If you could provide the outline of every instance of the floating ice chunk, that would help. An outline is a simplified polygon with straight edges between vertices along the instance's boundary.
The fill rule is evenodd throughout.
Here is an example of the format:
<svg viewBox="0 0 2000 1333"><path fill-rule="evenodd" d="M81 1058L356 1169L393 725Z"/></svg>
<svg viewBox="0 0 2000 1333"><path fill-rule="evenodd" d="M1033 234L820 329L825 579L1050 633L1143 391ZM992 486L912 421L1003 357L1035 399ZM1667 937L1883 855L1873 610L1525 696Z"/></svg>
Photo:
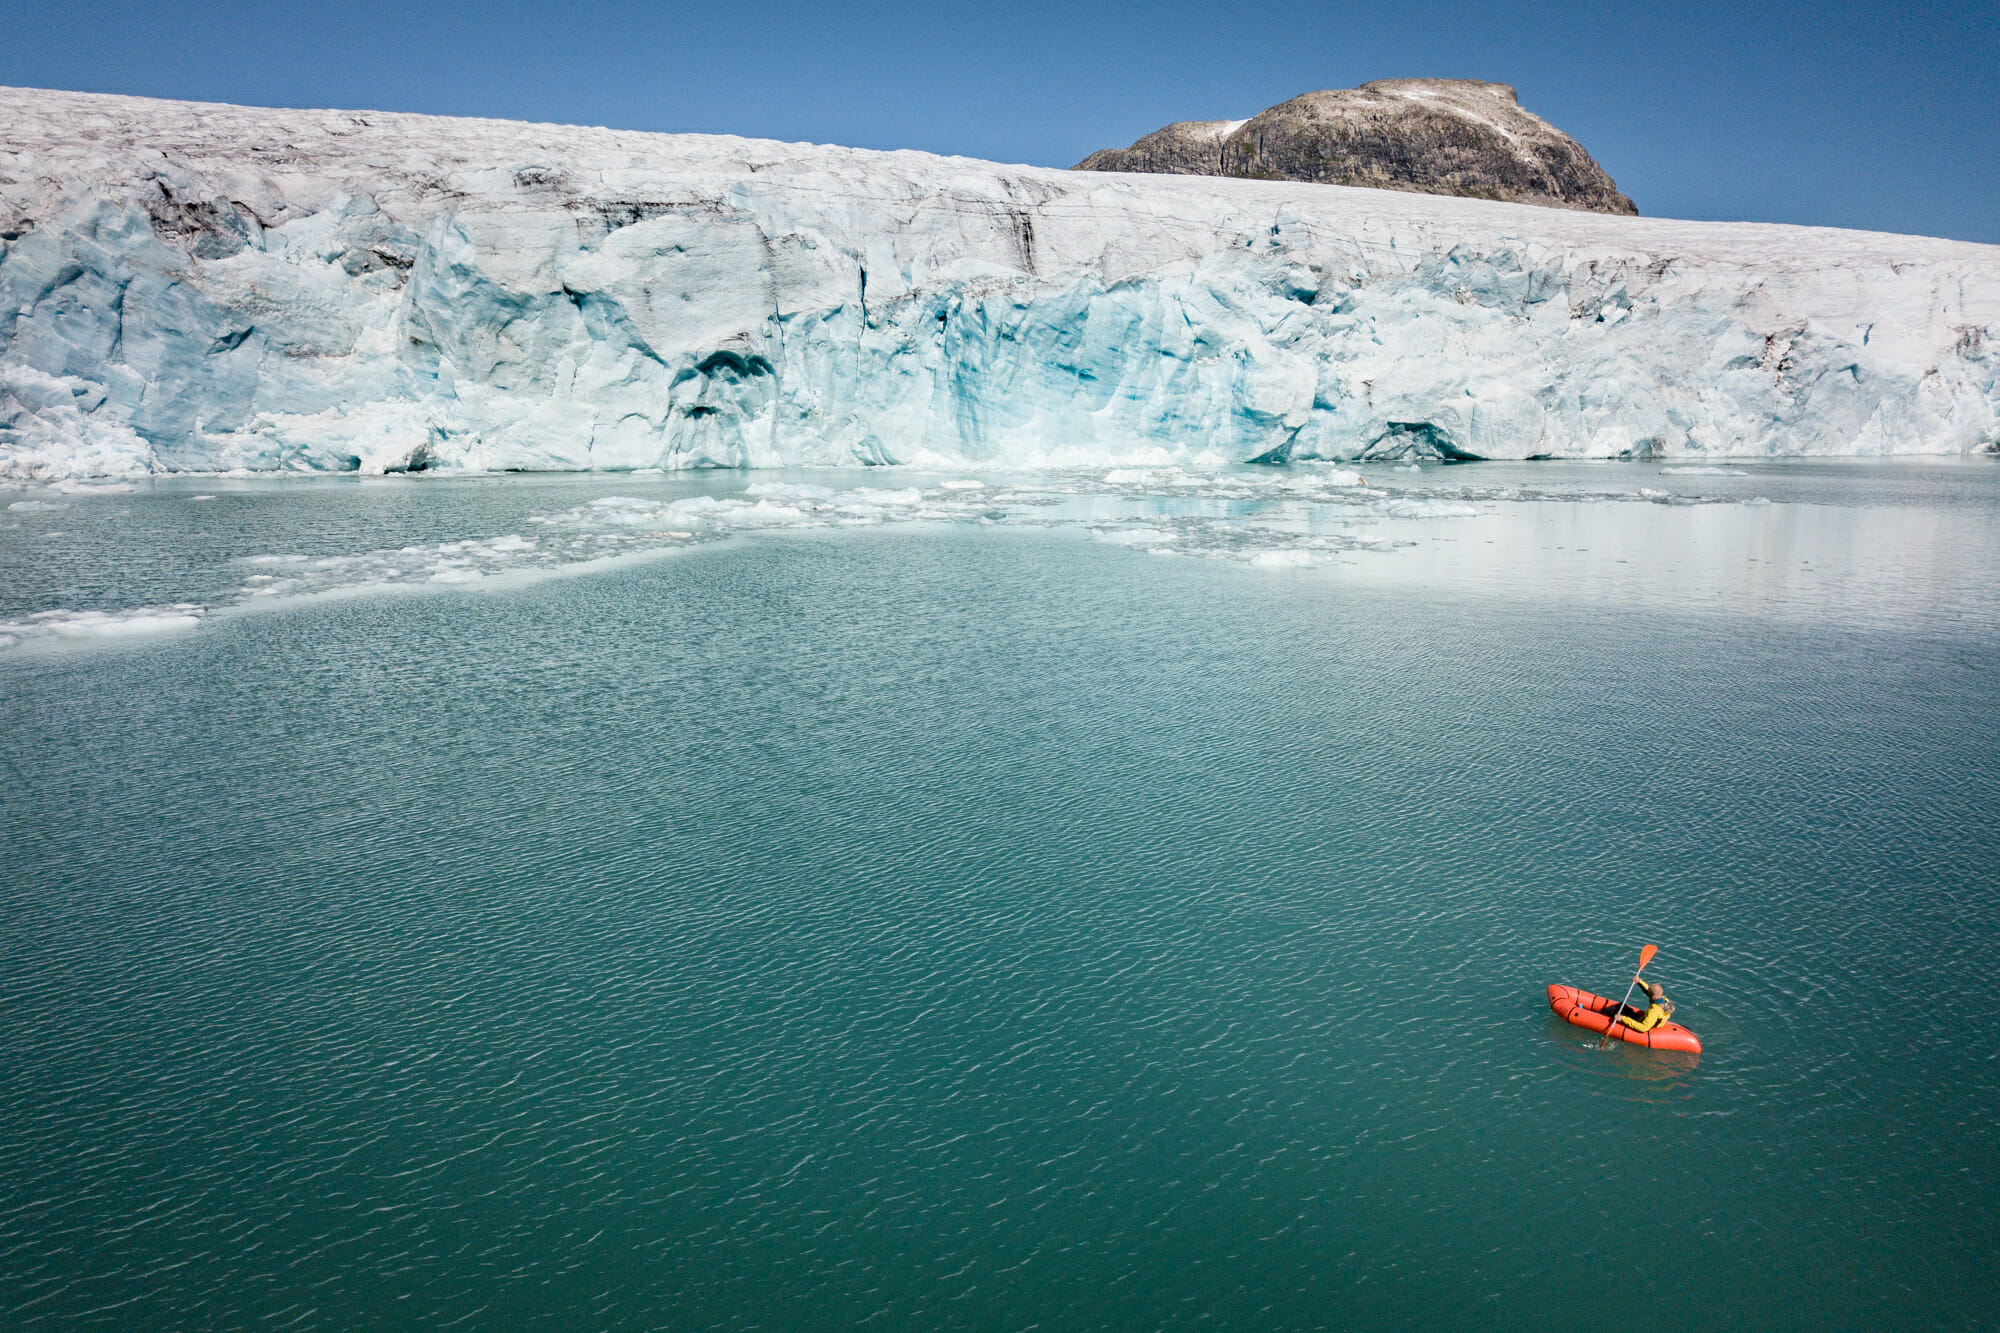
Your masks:
<svg viewBox="0 0 2000 1333"><path fill-rule="evenodd" d="M589 521L632 526L646 525L657 521L663 512L663 507L658 500L614 496L600 498L585 507Z"/></svg>
<svg viewBox="0 0 2000 1333"><path fill-rule="evenodd" d="M1155 467L1146 468L1124 467L1111 469L1104 474L1102 481L1109 485L1127 485L1153 488L1180 487L1203 484L1212 479L1191 474L1177 466ZM1237 478L1241 485L1246 479Z"/></svg>
<svg viewBox="0 0 2000 1333"><path fill-rule="evenodd" d="M166 606L152 606L113 611L76 611L60 608L36 613L24 621L0 624L0 648L12 647L34 639L106 640L183 632L199 627L203 609L196 603L177 603Z"/></svg>
<svg viewBox="0 0 2000 1333"><path fill-rule="evenodd" d="M1638 492L1639 497L1651 501L1664 501L1669 500L1673 497L1670 492L1651 488L1641 487Z"/></svg>
<svg viewBox="0 0 2000 1333"><path fill-rule="evenodd" d="M1224 495L1248 493L1237 488L1269 487L1300 494L1318 495L1330 490L1342 490L1366 486L1365 481L1359 473L1341 468L1295 475L1279 475L1270 477L1234 476L1227 479L1227 485L1216 489L1213 493Z"/></svg>
<svg viewBox="0 0 2000 1333"><path fill-rule="evenodd" d="M215 494L198 494L187 497L190 502L211 501L217 498Z"/></svg>
<svg viewBox="0 0 2000 1333"><path fill-rule="evenodd" d="M903 506L921 504L922 492L915 487L893 490L859 487L848 493L861 502L887 506Z"/></svg>
<svg viewBox="0 0 2000 1333"><path fill-rule="evenodd" d="M528 551L535 549L537 543L516 534L509 534L492 540L487 545L487 550L496 554L508 554Z"/></svg>
<svg viewBox="0 0 2000 1333"><path fill-rule="evenodd" d="M1299 568L1321 563L1327 558L1321 553L1300 548L1261 551L1251 557L1248 563L1255 567L1272 568Z"/></svg>
<svg viewBox="0 0 2000 1333"><path fill-rule="evenodd" d="M1472 505L1461 502L1419 498L1392 498L1379 501L1373 506L1377 511L1391 517L1419 518L1475 517L1480 512Z"/></svg>
<svg viewBox="0 0 2000 1333"><path fill-rule="evenodd" d="M1672 466L1662 468L1661 473L1669 475L1718 476L1740 477L1749 475L1747 471L1714 466Z"/></svg>
<svg viewBox="0 0 2000 1333"><path fill-rule="evenodd" d="M44 512L64 510L70 507L67 503L30 500L11 502L8 506L9 511L30 512Z"/></svg>
<svg viewBox="0 0 2000 1333"><path fill-rule="evenodd" d="M750 526L768 523L782 524L810 521L811 515L796 506L773 502L768 499L761 499L754 505L735 509L726 515L728 520L744 526Z"/></svg>
<svg viewBox="0 0 2000 1333"><path fill-rule="evenodd" d="M131 494L137 489L133 484L69 479L63 479L50 484L49 489L63 494L78 495L108 495Z"/></svg>
<svg viewBox="0 0 2000 1333"><path fill-rule="evenodd" d="M943 489L957 491L966 491L982 489L986 489L987 484L982 481L971 479L950 479L941 483Z"/></svg>
<svg viewBox="0 0 2000 1333"><path fill-rule="evenodd" d="M101 637L114 637L181 632L199 627L200 617L188 613L146 614L123 613L104 616L100 619L74 621L59 627L57 632L66 636L79 637L90 635Z"/></svg>

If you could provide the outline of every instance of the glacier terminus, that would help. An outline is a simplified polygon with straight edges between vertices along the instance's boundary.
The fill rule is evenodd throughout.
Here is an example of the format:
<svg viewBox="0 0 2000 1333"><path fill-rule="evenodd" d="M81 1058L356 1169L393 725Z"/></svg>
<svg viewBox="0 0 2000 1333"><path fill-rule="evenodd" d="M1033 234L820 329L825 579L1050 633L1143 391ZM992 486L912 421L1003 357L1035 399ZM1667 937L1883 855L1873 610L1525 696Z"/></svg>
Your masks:
<svg viewBox="0 0 2000 1333"><path fill-rule="evenodd" d="M922 463L999 467L1403 458L1674 458L1967 453L2000 447L2000 247L1831 229L1635 218L1326 185L1013 167L939 155L367 112L284 111L9 88L0 105L0 475L26 481L184 471L572 470Z"/></svg>

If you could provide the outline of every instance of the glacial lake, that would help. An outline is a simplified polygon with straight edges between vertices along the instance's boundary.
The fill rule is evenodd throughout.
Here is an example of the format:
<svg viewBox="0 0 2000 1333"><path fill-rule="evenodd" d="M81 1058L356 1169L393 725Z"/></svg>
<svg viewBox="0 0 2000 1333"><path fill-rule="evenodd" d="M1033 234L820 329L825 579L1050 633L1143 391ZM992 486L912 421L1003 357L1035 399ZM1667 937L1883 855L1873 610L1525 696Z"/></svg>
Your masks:
<svg viewBox="0 0 2000 1333"><path fill-rule="evenodd" d="M514 1329L1990 1329L2000 1306L2000 1066L1993 985L2000 934L2000 462L1974 461L1259 469L332 479L200 478L0 491L0 1031L0 1326L15 1329L468 1327ZM1550 981L1619 993L1646 943L1700 1057L1593 1047L1545 1005Z"/></svg>

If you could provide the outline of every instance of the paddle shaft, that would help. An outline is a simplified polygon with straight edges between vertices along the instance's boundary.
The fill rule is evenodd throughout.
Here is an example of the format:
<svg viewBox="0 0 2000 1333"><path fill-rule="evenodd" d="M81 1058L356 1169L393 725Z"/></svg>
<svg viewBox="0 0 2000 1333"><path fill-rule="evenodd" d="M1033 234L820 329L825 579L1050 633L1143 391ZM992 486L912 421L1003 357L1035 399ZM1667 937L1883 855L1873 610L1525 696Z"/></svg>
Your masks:
<svg viewBox="0 0 2000 1333"><path fill-rule="evenodd" d="M1639 982L1640 977L1656 952L1656 946L1648 945L1642 951L1640 965L1630 983L1624 997L1612 1013L1608 1024L1597 1049L1601 1051L1606 1047L1612 1036L1612 1029L1618 1022L1625 1009L1631 993Z"/></svg>

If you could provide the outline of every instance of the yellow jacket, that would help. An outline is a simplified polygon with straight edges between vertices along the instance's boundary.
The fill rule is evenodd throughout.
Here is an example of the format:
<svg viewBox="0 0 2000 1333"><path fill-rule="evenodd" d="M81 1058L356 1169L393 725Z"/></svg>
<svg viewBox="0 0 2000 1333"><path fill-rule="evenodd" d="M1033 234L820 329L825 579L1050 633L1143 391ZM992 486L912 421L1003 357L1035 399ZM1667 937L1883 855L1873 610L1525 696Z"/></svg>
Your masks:
<svg viewBox="0 0 2000 1333"><path fill-rule="evenodd" d="M1650 1004L1642 1018L1635 1019L1628 1015L1621 1014L1618 1021L1628 1027L1639 1032L1647 1032L1667 1021L1674 1008L1669 1004Z"/></svg>

